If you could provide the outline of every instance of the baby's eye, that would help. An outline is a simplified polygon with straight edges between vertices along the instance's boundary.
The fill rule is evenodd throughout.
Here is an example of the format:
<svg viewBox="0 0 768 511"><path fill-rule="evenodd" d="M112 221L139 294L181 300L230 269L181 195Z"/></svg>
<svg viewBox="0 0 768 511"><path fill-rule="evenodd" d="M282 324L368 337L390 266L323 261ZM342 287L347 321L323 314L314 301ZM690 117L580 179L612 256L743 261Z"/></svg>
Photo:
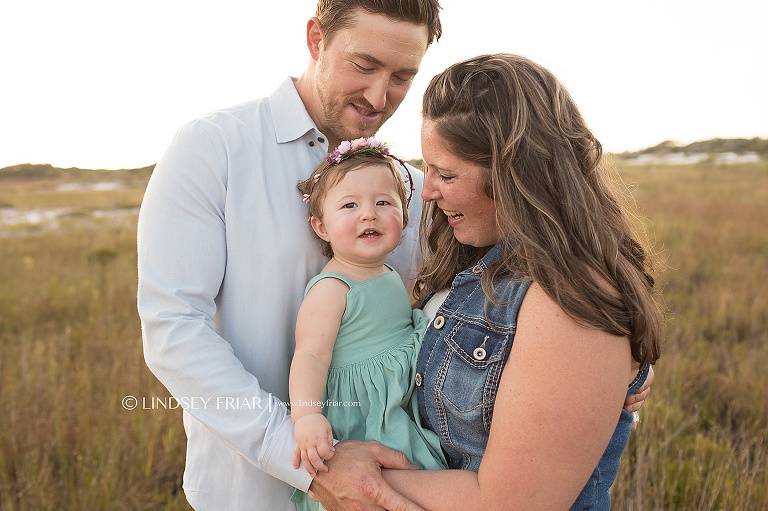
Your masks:
<svg viewBox="0 0 768 511"><path fill-rule="evenodd" d="M345 204L341 207L344 208L349 209L357 207L357 204L353 202L350 202Z"/></svg>
<svg viewBox="0 0 768 511"><path fill-rule="evenodd" d="M375 204L378 206L382 206L389 205L390 203L389 201L385 200L380 200Z"/></svg>

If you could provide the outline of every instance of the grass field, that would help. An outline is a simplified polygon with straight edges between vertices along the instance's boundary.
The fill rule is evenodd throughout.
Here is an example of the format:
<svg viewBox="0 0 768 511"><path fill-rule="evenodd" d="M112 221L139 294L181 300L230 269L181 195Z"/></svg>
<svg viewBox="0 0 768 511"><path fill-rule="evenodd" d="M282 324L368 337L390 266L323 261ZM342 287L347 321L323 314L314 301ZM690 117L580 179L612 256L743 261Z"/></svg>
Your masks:
<svg viewBox="0 0 768 511"><path fill-rule="evenodd" d="M83 182L83 187L62 187L61 177L43 176L36 179L0 179L0 208L59 210L60 214L48 224L18 222L0 226L0 510L188 510L181 489L185 441L180 411L142 405L141 398L168 396L144 365L135 301L136 285L135 215L149 172L74 173L67 181ZM768 279L768 166L764 163L726 166L619 167L623 181L633 190L638 212L666 267L662 277L665 301L670 311L669 338L658 366L652 395L643 410L641 427L631 438L613 494L615 510L768 510L768 376L768 300L761 288ZM88 188L87 183L119 181L120 187ZM127 395L139 398L137 409L129 410L123 404Z"/></svg>

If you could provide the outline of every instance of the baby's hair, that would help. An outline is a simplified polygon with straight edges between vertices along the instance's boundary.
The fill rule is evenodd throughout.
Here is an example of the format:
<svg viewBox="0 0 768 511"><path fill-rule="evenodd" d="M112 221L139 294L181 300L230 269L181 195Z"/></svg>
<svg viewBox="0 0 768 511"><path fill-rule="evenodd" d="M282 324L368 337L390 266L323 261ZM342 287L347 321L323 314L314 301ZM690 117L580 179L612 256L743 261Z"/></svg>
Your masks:
<svg viewBox="0 0 768 511"><path fill-rule="evenodd" d="M397 164L398 159L380 152L361 152L351 154L338 162L332 158L323 161L313 172L309 178L301 182L297 186L309 208L309 219L314 218L322 219L323 215L322 205L330 189L337 185L348 173L372 165L380 165L388 168L394 179L396 189L402 205L404 226L408 223L409 217L408 205L410 197L409 189ZM323 254L329 257L333 256L332 248L328 242L321 239Z"/></svg>

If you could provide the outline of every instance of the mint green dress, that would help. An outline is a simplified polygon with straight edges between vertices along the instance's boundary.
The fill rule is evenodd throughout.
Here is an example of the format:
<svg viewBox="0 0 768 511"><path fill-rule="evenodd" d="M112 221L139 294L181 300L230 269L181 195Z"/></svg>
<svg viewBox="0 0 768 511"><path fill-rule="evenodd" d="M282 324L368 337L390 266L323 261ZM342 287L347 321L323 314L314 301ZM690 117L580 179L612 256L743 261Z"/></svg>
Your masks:
<svg viewBox="0 0 768 511"><path fill-rule="evenodd" d="M421 310L412 308L400 276L394 270L362 282L357 282L339 273L322 273L310 281L304 294L322 278L336 278L348 284L347 303L335 344L328 375L323 413L331 423L335 440L374 440L405 454L411 462L427 470L448 468L437 435L421 426L414 389L416 359L428 321ZM318 510L324 508L297 489L292 497L299 510Z"/></svg>

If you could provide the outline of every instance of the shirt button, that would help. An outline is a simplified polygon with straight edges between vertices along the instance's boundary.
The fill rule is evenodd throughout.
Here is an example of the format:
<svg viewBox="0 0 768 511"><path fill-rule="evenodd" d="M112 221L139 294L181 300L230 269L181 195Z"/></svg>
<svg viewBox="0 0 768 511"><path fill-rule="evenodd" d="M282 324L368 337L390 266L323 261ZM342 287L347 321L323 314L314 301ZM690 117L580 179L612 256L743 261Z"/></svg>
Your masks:
<svg viewBox="0 0 768 511"><path fill-rule="evenodd" d="M480 361L484 360L486 357L486 350L481 347L477 347L473 352L473 356L475 360Z"/></svg>
<svg viewBox="0 0 768 511"><path fill-rule="evenodd" d="M442 329L445 323L445 318L442 316L438 316L434 319L433 324L434 328L440 330L438 329Z"/></svg>
<svg viewBox="0 0 768 511"><path fill-rule="evenodd" d="M423 382L423 378L420 372L415 375L415 385L419 387L422 386Z"/></svg>
<svg viewBox="0 0 768 511"><path fill-rule="evenodd" d="M325 143L325 139L323 137L319 137L317 138L318 142L323 143Z"/></svg>
<svg viewBox="0 0 768 511"><path fill-rule="evenodd" d="M473 267L471 271L475 274L479 274L483 272L483 270L481 266L479 265L477 265Z"/></svg>
<svg viewBox="0 0 768 511"><path fill-rule="evenodd" d="M313 141L309 141L309 145L310 147L314 147L315 146L315 142Z"/></svg>

